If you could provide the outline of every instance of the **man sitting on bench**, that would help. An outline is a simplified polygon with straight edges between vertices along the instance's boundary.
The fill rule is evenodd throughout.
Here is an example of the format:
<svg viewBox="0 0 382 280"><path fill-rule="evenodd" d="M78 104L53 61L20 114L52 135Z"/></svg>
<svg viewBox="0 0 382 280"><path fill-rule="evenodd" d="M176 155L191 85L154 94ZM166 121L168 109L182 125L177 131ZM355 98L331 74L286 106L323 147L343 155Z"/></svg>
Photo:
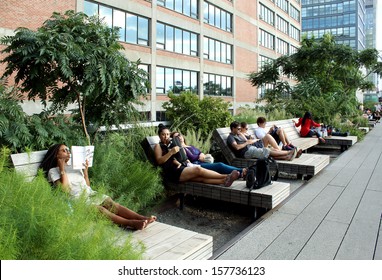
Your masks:
<svg viewBox="0 0 382 280"><path fill-rule="evenodd" d="M246 159L255 158L267 158L270 156L277 160L287 160L291 161L296 157L300 157L302 153L302 150L297 151L296 149L288 151L271 149L267 148L269 143L267 142L267 138L263 138L263 140L257 139L247 139L240 131L241 127L239 122L235 121L230 124L231 132L227 139L227 144L238 158L248 158Z"/></svg>

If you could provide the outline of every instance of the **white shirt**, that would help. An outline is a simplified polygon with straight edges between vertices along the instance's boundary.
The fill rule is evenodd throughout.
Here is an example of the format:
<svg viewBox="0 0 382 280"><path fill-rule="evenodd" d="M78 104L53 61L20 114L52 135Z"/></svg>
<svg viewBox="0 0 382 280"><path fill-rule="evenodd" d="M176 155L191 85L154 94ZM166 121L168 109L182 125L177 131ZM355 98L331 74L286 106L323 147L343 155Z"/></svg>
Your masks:
<svg viewBox="0 0 382 280"><path fill-rule="evenodd" d="M257 127L255 130L255 136L259 139L263 139L266 135L267 133L264 128L260 127Z"/></svg>
<svg viewBox="0 0 382 280"><path fill-rule="evenodd" d="M68 164L65 168L65 172L69 181L70 194L73 198L77 198L81 196L83 193L87 198L96 194L96 191L92 190L90 186L87 186L82 170L74 170L71 165L70 167ZM59 167L54 167L56 168L51 168L48 173L48 181L53 183L60 179L61 177Z"/></svg>

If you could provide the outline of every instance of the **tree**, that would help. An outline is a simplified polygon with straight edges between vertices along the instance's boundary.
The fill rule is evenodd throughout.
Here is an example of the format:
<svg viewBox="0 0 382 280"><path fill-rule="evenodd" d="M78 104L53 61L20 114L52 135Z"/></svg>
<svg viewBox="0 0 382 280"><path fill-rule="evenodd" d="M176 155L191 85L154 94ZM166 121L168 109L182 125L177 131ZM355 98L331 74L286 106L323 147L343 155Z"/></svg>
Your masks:
<svg viewBox="0 0 382 280"><path fill-rule="evenodd" d="M200 131L203 137L207 137L208 134L216 128L228 126L233 119L231 113L228 111L230 104L221 98L205 97L200 101L196 94L188 92L184 92L178 95L171 93L169 95L170 101L164 102L163 107L166 111L166 116L173 122L173 126L179 129L184 133L188 130Z"/></svg>
<svg viewBox="0 0 382 280"><path fill-rule="evenodd" d="M365 78L372 73L382 74L382 63L378 61L378 51L374 49L368 49L358 52L345 45L336 44L332 35L327 34L318 40L304 38L300 49L293 55L280 57L268 64L259 72L250 73L249 80L253 86L273 85L273 89L266 92L264 99L268 102L267 108L271 110L275 108L284 108L292 114L301 116L306 111L310 111L322 121L327 122L337 113L344 117L351 117L358 114L357 109L356 90L362 90L371 89L375 86ZM285 81L285 77L292 78L296 80L294 85Z"/></svg>
<svg viewBox="0 0 382 280"><path fill-rule="evenodd" d="M18 28L15 35L3 37L0 43L8 45L2 52L8 54L1 62L7 64L3 78L15 73L15 84L20 84L22 92L28 93L28 99L39 99L46 107L48 99L52 104L49 109L51 113L63 112L72 102L77 104L82 126L89 143L90 137L86 127L91 123L94 127L117 125L128 120L130 115L134 110L133 104L138 102L140 96L146 94L148 86L147 73L143 70L138 68L139 61L131 63L120 51L124 48L118 41L118 28L109 28L97 17L89 17L85 14L68 11L63 14L55 13L36 32L25 28Z"/></svg>

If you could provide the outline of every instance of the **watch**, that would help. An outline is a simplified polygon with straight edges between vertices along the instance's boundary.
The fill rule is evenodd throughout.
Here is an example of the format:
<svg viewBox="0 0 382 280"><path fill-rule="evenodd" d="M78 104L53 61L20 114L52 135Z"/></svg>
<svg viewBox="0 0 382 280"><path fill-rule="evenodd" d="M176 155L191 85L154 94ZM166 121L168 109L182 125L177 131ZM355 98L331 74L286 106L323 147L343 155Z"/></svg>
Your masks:
<svg viewBox="0 0 382 280"><path fill-rule="evenodd" d="M65 171L61 171L60 173L61 175L65 175Z"/></svg>

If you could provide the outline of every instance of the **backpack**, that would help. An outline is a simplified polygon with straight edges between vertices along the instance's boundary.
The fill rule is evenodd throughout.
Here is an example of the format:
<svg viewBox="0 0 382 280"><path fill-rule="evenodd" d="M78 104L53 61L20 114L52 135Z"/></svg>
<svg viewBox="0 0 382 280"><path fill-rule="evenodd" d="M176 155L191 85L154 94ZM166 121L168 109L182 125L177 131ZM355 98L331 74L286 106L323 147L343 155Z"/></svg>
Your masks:
<svg viewBox="0 0 382 280"><path fill-rule="evenodd" d="M266 186L271 184L272 180L275 181L278 179L278 166L276 161L271 157L267 157L269 158L259 159L252 165L248 169L246 179L246 187L249 188L249 194L252 189L258 189ZM273 165L275 168L275 175L271 176L270 171L270 165Z"/></svg>
<svg viewBox="0 0 382 280"><path fill-rule="evenodd" d="M186 165L187 163L188 158L186 153L180 142L178 137L173 137L175 138L172 138L169 145L168 146L170 149L176 146L177 146L180 148L178 153L175 154L175 157L177 161L183 165Z"/></svg>

